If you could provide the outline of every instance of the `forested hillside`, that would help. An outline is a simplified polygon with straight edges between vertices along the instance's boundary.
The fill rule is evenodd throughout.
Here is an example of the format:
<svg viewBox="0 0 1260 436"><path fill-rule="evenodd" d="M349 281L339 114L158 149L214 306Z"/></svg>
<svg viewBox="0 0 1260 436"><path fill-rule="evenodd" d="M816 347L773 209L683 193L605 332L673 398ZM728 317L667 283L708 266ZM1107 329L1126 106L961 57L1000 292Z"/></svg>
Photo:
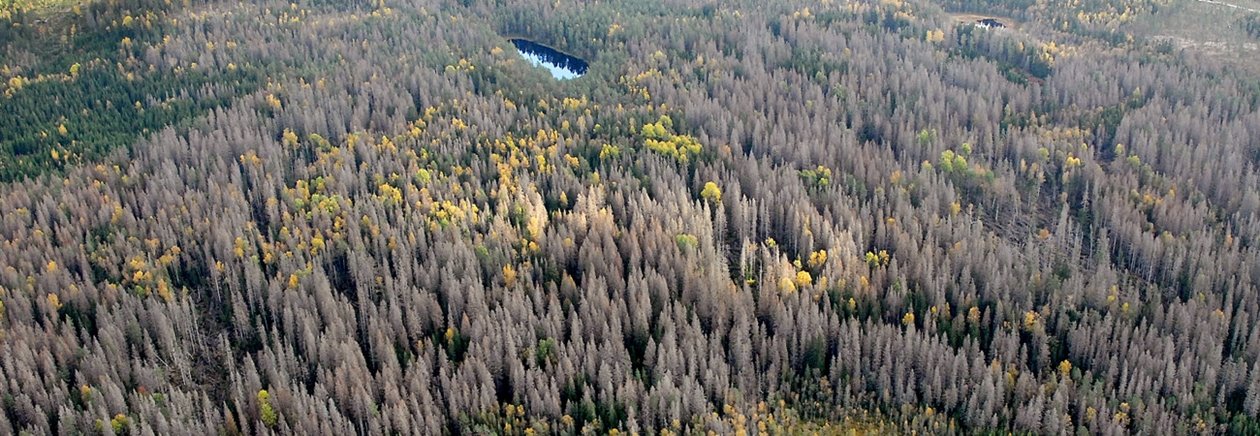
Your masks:
<svg viewBox="0 0 1260 436"><path fill-rule="evenodd" d="M1138 31L1171 0L987 1L419 0L327 1L8 0L0 12L0 434L434 434L957 433L1256 434L1260 424L1260 72ZM508 38L527 38L589 62L583 77L559 81L521 56ZM996 14L1007 26L975 26L976 13Z"/></svg>

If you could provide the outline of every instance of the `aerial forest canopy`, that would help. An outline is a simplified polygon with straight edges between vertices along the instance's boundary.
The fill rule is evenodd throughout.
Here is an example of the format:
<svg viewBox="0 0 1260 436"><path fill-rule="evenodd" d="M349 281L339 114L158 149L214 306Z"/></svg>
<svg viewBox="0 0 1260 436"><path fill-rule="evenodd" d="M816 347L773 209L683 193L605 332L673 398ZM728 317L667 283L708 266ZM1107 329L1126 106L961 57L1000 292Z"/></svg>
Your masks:
<svg viewBox="0 0 1260 436"><path fill-rule="evenodd" d="M334 1L0 0L0 434L654 434L810 432L1256 434L1260 426L1260 26L1256 0L1213 2L1158 0L721 0L402 0ZM525 39L582 61L582 77L559 81L520 54L512 39Z"/></svg>

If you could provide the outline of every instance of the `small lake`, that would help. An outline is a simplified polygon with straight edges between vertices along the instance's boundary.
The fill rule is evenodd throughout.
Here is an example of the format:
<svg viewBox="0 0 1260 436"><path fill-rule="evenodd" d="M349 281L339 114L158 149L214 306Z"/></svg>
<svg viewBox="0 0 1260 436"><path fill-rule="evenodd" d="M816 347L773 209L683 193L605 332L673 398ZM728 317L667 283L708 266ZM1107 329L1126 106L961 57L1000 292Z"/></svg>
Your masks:
<svg viewBox="0 0 1260 436"><path fill-rule="evenodd" d="M518 38L509 39L521 55L535 65L545 67L554 78L562 80L574 79L583 75L587 72L588 64L585 60L559 51L553 48L527 40Z"/></svg>
<svg viewBox="0 0 1260 436"><path fill-rule="evenodd" d="M988 29L999 29L1007 27L1004 23L994 18L984 18L976 20L975 24L976 26Z"/></svg>

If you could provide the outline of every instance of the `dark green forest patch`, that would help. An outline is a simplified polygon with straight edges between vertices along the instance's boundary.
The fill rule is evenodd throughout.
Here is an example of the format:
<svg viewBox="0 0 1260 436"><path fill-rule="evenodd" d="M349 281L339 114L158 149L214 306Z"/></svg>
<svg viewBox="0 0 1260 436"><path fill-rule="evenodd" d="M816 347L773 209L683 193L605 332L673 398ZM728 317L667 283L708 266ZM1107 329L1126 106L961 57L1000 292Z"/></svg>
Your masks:
<svg viewBox="0 0 1260 436"><path fill-rule="evenodd" d="M0 38L11 40L0 54L4 83L0 85L0 98L6 113L0 121L0 182L14 181L101 159L117 149L126 148L142 136L203 114L257 88L261 76L257 68L249 66L222 70L202 69L156 69L142 61L143 47L163 41L166 18L176 6L148 5L139 0L106 6L98 3L15 11L0 19Z"/></svg>

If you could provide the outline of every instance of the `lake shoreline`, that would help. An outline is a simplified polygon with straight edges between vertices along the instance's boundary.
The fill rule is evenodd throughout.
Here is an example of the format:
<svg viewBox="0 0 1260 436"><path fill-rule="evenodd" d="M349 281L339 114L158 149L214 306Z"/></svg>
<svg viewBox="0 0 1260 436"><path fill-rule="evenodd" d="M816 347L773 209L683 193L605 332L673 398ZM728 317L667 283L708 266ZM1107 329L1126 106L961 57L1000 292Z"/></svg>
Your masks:
<svg viewBox="0 0 1260 436"><path fill-rule="evenodd" d="M525 38L507 37L508 41L512 43L519 53L533 64L547 68L554 78L562 80L576 79L586 74L590 64L583 59L564 52L543 44Z"/></svg>

